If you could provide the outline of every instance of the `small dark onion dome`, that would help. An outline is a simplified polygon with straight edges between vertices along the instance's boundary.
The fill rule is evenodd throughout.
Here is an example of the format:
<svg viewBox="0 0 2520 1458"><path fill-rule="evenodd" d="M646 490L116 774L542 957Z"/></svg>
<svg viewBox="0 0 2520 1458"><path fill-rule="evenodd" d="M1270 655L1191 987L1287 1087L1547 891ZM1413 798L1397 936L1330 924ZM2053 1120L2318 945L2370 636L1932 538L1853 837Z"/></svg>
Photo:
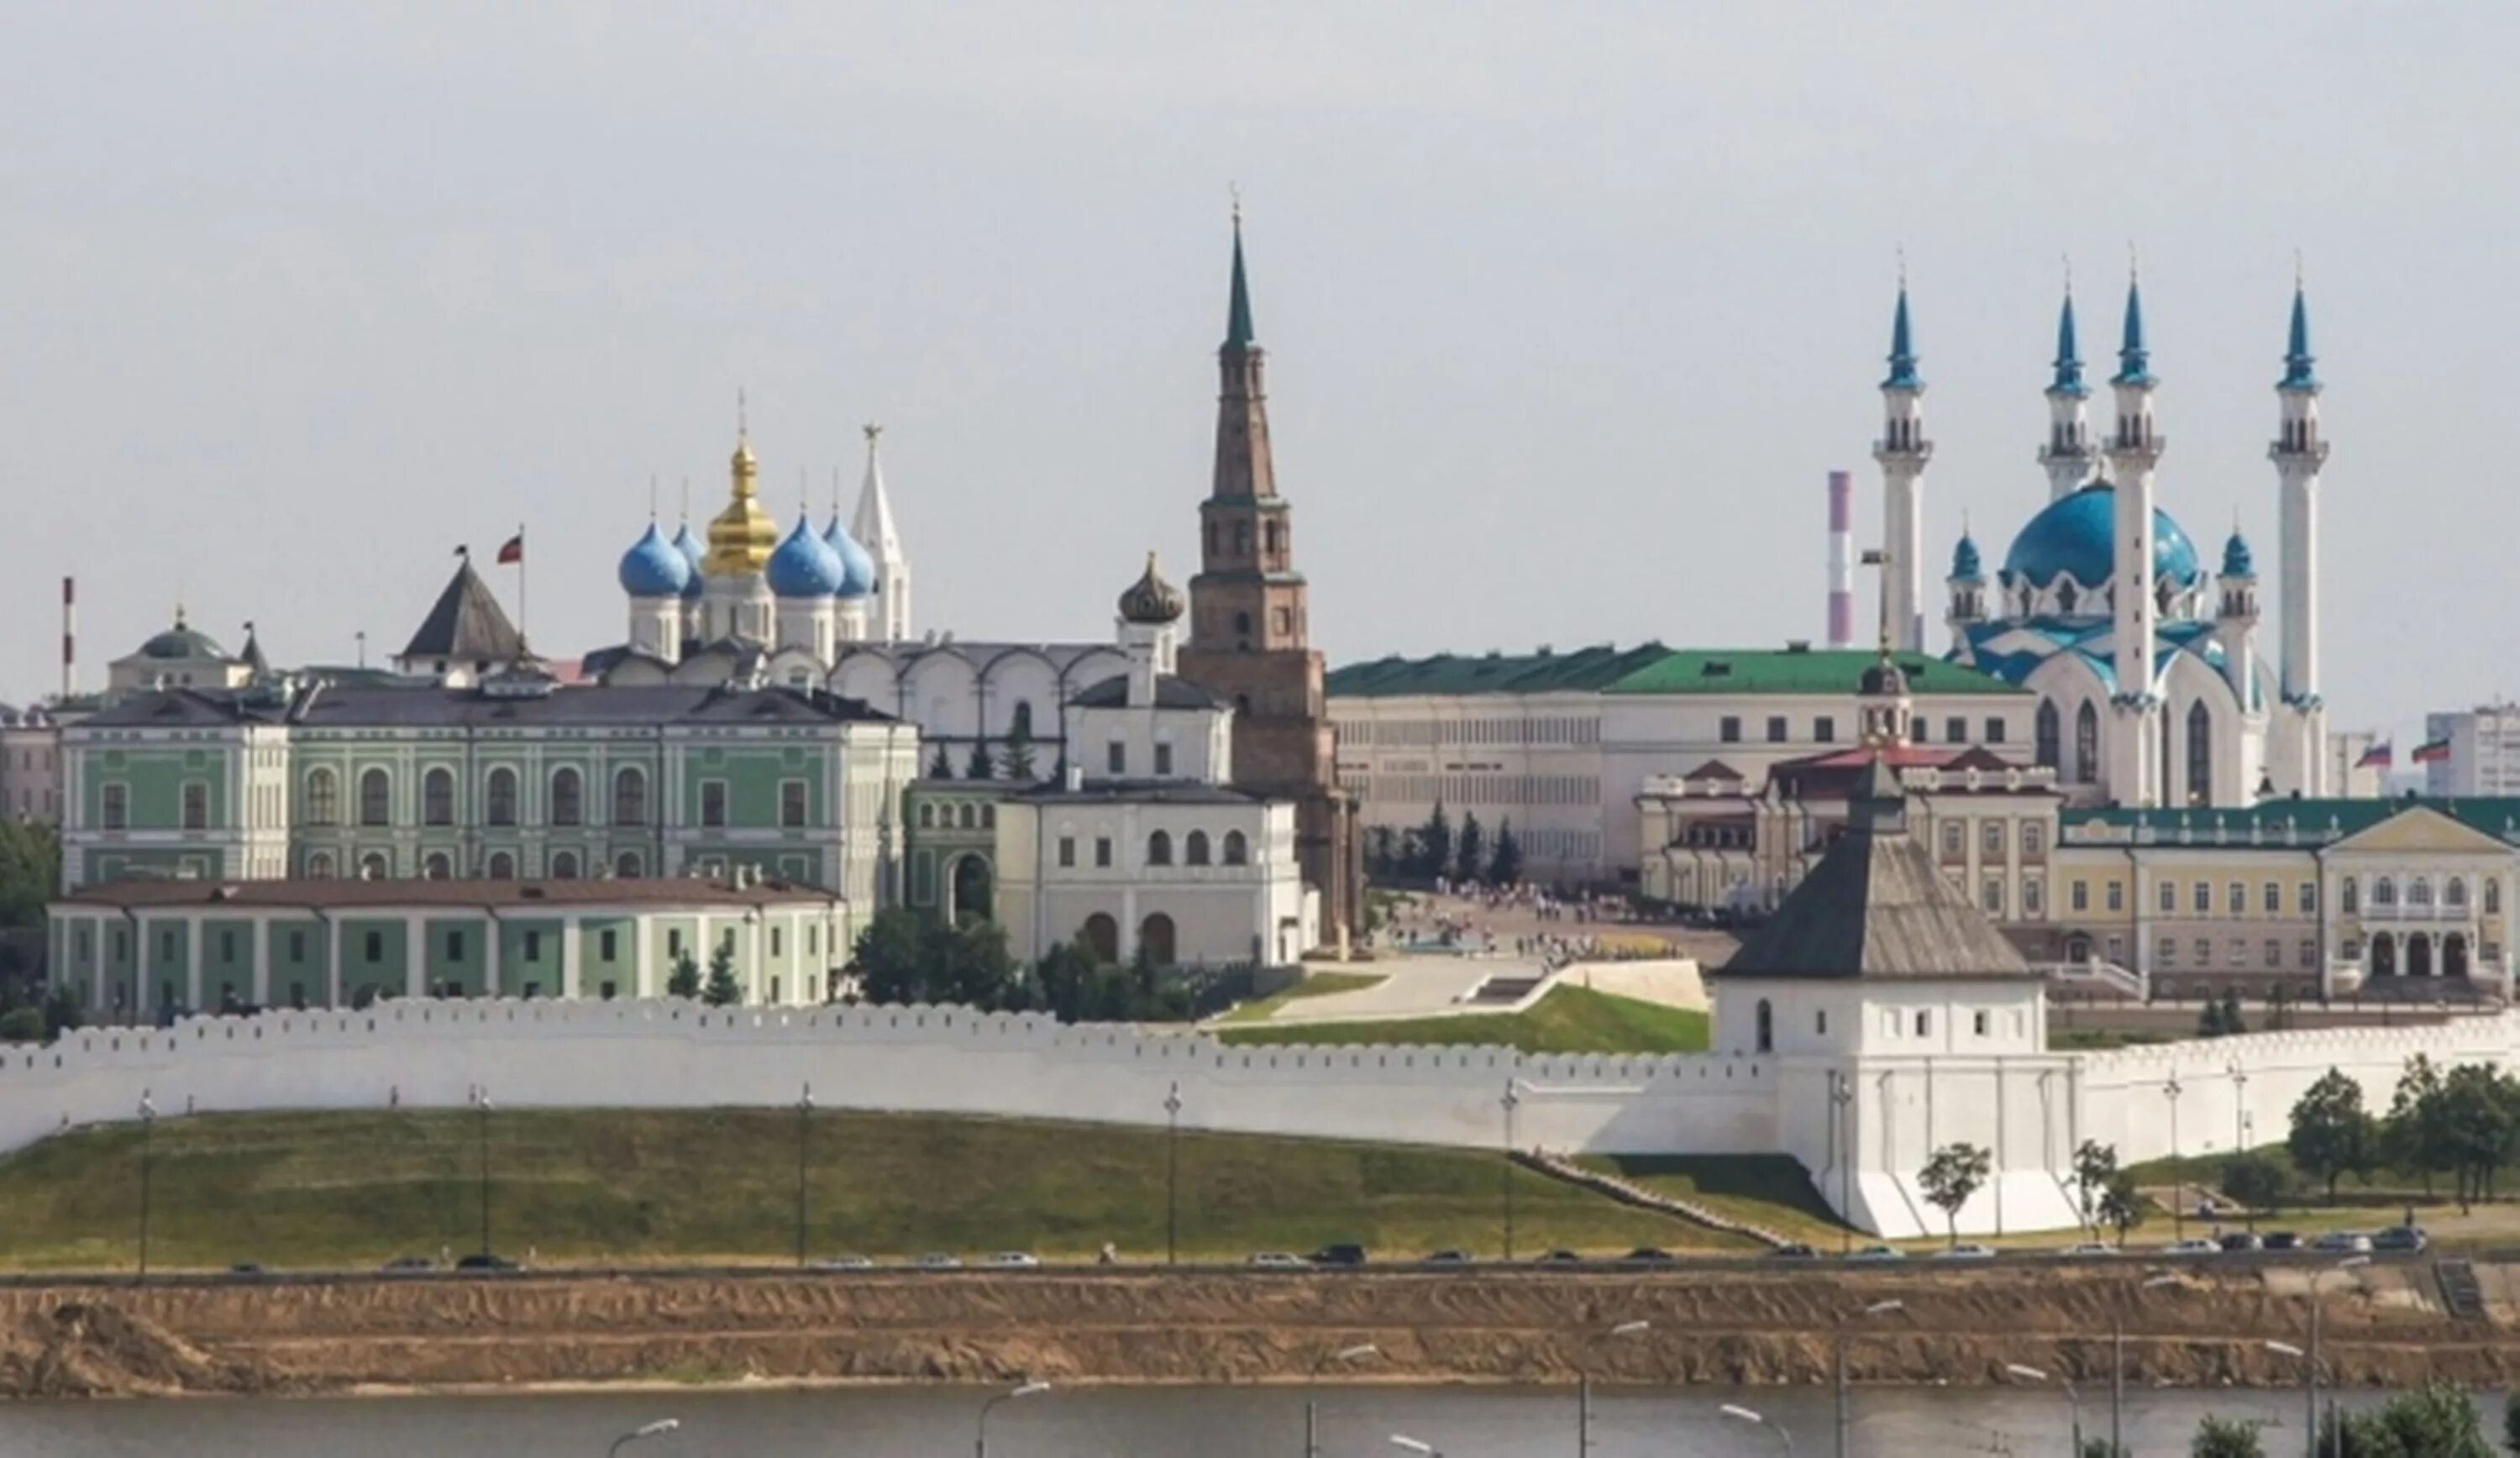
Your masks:
<svg viewBox="0 0 2520 1458"><path fill-rule="evenodd" d="M1910 690L1906 677L1895 661L1885 654L1865 670L1860 681L1859 690L1862 695L1873 697L1904 695Z"/></svg>
<svg viewBox="0 0 2520 1458"><path fill-rule="evenodd" d="M1155 554L1149 552L1143 575L1118 596L1118 613L1127 622L1150 627L1176 622L1186 611L1186 600L1180 592L1162 579L1157 569Z"/></svg>

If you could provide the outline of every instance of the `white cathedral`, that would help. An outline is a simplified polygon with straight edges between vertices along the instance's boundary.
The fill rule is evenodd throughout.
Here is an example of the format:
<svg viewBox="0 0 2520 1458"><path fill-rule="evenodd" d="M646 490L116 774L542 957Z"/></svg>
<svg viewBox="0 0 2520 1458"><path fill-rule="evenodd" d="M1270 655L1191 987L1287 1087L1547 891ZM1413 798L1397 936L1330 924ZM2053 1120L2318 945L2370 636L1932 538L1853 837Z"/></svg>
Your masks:
<svg viewBox="0 0 2520 1458"><path fill-rule="evenodd" d="M2235 528L2215 573L2207 573L2188 535L2154 503L2162 450L2138 284L2130 279L2109 435L2093 439L2069 290L2061 312L2047 441L2037 455L2048 477L2050 502L2020 529L1991 582L1974 540L1962 534L1947 581L1951 658L2036 692L2036 755L2076 802L2133 807L2239 806L2275 796L2326 794L2325 717L2318 686L2317 553L2318 474L2325 456L2304 297L2296 284L2272 456L2280 494L2280 645L2272 664L2260 649L2258 582L2250 547ZM1896 647L1923 650L1922 483L1933 447L1924 430L1920 376L1903 283L1894 319L1883 433L1874 450L1886 485L1884 615Z"/></svg>

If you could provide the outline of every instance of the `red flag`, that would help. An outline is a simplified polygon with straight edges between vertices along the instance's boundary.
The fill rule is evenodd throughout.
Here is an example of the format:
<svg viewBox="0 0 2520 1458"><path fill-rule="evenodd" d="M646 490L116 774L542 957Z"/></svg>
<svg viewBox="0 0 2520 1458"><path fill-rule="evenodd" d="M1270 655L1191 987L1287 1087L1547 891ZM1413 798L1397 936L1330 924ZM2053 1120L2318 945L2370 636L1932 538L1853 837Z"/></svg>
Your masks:
<svg viewBox="0 0 2520 1458"><path fill-rule="evenodd" d="M2414 763L2425 764L2447 761L2450 757L2451 749L2449 740L2445 738L2427 741L2416 748L2412 756Z"/></svg>
<svg viewBox="0 0 2520 1458"><path fill-rule="evenodd" d="M501 565L521 564L524 552L524 539L521 531L510 539L499 549L495 561Z"/></svg>
<svg viewBox="0 0 2520 1458"><path fill-rule="evenodd" d="M2390 768L2393 762L2393 744L2387 740L2368 747L2357 760L2355 768Z"/></svg>

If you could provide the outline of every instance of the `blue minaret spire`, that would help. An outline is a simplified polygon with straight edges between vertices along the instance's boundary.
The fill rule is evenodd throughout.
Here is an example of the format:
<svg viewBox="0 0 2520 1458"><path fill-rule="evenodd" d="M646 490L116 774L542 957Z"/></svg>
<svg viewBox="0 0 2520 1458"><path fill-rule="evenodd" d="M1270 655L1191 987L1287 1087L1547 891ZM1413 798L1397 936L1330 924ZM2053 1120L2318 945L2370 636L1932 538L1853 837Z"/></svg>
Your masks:
<svg viewBox="0 0 2520 1458"><path fill-rule="evenodd" d="M2073 298L2069 282L2065 291L2059 317L2056 357L2053 363L2054 374L2048 392L2055 395L2083 396L2089 393L2083 376L2083 362L2079 355Z"/></svg>
<svg viewBox="0 0 2520 1458"><path fill-rule="evenodd" d="M2145 343L2138 280L2131 267L2124 322L2119 373L2111 379L2113 384L2149 386L2157 382L2148 368L2148 351Z"/></svg>
<svg viewBox="0 0 2520 1458"><path fill-rule="evenodd" d="M2319 385L2314 370L2315 357L2311 352L2305 294L2301 280L2297 277L2290 317L2285 375L2277 386L2282 389L2316 389Z"/></svg>
<svg viewBox="0 0 2520 1458"><path fill-rule="evenodd" d="M1885 389L1922 389L1923 382L1916 367L1918 362L1912 344L1908 293L1903 271L1894 315L1893 334L1888 362L1890 371L1881 387Z"/></svg>

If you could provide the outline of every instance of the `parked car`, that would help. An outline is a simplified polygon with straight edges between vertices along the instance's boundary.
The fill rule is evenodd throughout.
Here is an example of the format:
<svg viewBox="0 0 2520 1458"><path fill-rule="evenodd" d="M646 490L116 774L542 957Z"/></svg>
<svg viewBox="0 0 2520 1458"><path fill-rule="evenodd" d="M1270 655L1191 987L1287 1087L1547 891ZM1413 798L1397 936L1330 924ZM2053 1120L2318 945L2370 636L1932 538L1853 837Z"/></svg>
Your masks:
<svg viewBox="0 0 2520 1458"><path fill-rule="evenodd" d="M391 1259L381 1267L382 1272L392 1274L404 1274L435 1270L435 1262L429 1258L414 1255L405 1255Z"/></svg>
<svg viewBox="0 0 2520 1458"><path fill-rule="evenodd" d="M243 1277L258 1276L264 1273L264 1268L260 1263L251 1261L241 1261L230 1266L230 1274Z"/></svg>
<svg viewBox="0 0 2520 1458"><path fill-rule="evenodd" d="M927 1253L918 1257L914 1262L916 1268L923 1270L945 1270L961 1268L962 1261L953 1255L941 1253Z"/></svg>
<svg viewBox="0 0 2520 1458"><path fill-rule="evenodd" d="M2370 1254L2374 1249L2374 1242L2370 1236L2355 1232L2335 1231L2322 1234L2313 1241L2310 1249L2316 1252L2331 1254Z"/></svg>
<svg viewBox="0 0 2520 1458"><path fill-rule="evenodd" d="M1790 1242L1774 1248L1767 1253L1768 1259L1818 1259L1818 1252L1810 1245L1798 1242Z"/></svg>
<svg viewBox="0 0 2520 1458"><path fill-rule="evenodd" d="M1347 1243L1334 1243L1322 1247L1307 1258L1314 1265L1352 1266L1365 1264L1367 1258L1365 1250L1361 1245Z"/></svg>
<svg viewBox="0 0 2520 1458"><path fill-rule="evenodd" d="M819 1267L826 1270L866 1270L875 1268L876 1261L863 1255L845 1254L829 1258L819 1262Z"/></svg>
<svg viewBox="0 0 2520 1458"><path fill-rule="evenodd" d="M1290 1253L1281 1252L1261 1252L1252 1254L1248 1259L1248 1265L1258 1268L1304 1268L1309 1264L1301 1258Z"/></svg>
<svg viewBox="0 0 2520 1458"><path fill-rule="evenodd" d="M2369 1238L2369 1247L2373 1252L2418 1253L2427 1248L2429 1241L2425 1232L2418 1227L2400 1225L2386 1228L2376 1232Z"/></svg>
<svg viewBox="0 0 2520 1458"><path fill-rule="evenodd" d="M2264 1235L2264 1249L2271 1252L2287 1252L2299 1250L2301 1246L2301 1237L2294 1231L2271 1231Z"/></svg>
<svg viewBox="0 0 2520 1458"><path fill-rule="evenodd" d="M1467 1251L1457 1249L1447 1249L1430 1253L1421 1259L1419 1264L1432 1265L1468 1265L1475 1259Z"/></svg>
<svg viewBox="0 0 2520 1458"><path fill-rule="evenodd" d="M460 1258L456 1264L456 1270L474 1272L512 1272L520 1268L515 1261L491 1253L472 1253Z"/></svg>
<svg viewBox="0 0 2520 1458"><path fill-rule="evenodd" d="M1582 1264L1585 1258L1570 1250L1559 1249L1550 1251L1535 1259L1534 1264Z"/></svg>
<svg viewBox="0 0 2520 1458"><path fill-rule="evenodd" d="M2058 1253L2060 1257L2072 1259L2116 1257L2121 1254L2119 1247L2099 1242L2083 1242L2065 1248Z"/></svg>
<svg viewBox="0 0 2520 1458"><path fill-rule="evenodd" d="M1906 1253L1894 1247L1875 1244L1859 1249L1846 1258L1849 1261L1868 1262L1893 1261L1907 1259Z"/></svg>
<svg viewBox="0 0 2520 1458"><path fill-rule="evenodd" d="M1627 1263L1666 1264L1674 1262L1677 1258L1667 1250L1648 1246L1636 1248L1620 1259Z"/></svg>
<svg viewBox="0 0 2520 1458"><path fill-rule="evenodd" d="M1030 1253L1011 1251L998 1253L990 1257L987 1262L991 1267L1005 1269L1038 1269L1042 1262Z"/></svg>
<svg viewBox="0 0 2520 1458"><path fill-rule="evenodd" d="M1931 1259L1950 1260L1981 1260L1994 1259L1998 1253L1991 1247L1976 1243L1963 1243L1933 1252Z"/></svg>
<svg viewBox="0 0 2520 1458"><path fill-rule="evenodd" d="M2222 1249L2212 1240L2198 1237L2190 1237L2175 1241L2162 1248L2162 1255L2177 1257L2219 1255Z"/></svg>
<svg viewBox="0 0 2520 1458"><path fill-rule="evenodd" d="M2252 1232L2240 1231L2236 1232L2227 1232L2220 1236L2218 1243L2221 1250L2228 1253L2245 1253L2262 1251L2266 1248L2263 1238Z"/></svg>

